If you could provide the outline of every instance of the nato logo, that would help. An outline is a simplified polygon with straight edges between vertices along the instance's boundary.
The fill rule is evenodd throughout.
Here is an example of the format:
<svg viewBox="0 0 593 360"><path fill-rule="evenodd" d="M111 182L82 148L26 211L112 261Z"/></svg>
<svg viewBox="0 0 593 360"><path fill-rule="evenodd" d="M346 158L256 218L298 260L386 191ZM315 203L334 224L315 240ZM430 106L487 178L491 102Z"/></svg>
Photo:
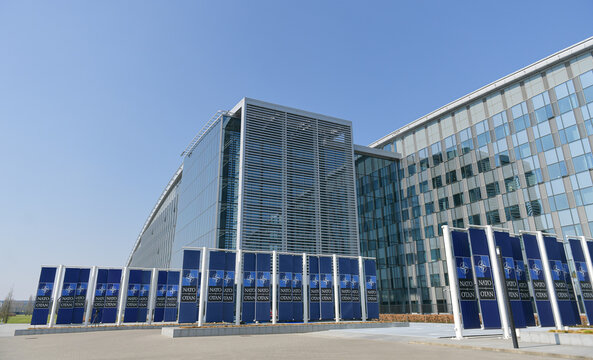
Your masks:
<svg viewBox="0 0 593 360"><path fill-rule="evenodd" d="M243 283L244 287L254 287L256 278L255 272L251 271L245 271L244 274Z"/></svg>
<svg viewBox="0 0 593 360"><path fill-rule="evenodd" d="M516 278L519 280L526 280L525 267L523 261L519 260L515 260L515 270Z"/></svg>
<svg viewBox="0 0 593 360"><path fill-rule="evenodd" d="M470 258L468 257L458 257L457 260L457 274L459 279L464 279L471 278L471 269Z"/></svg>
<svg viewBox="0 0 593 360"><path fill-rule="evenodd" d="M563 272L564 276L566 282L570 284L571 282L570 275L570 271L567 263L562 263Z"/></svg>
<svg viewBox="0 0 593 360"><path fill-rule="evenodd" d="M209 272L209 276L208 285L211 286L222 286L222 282L224 277L224 271L220 270L212 270Z"/></svg>
<svg viewBox="0 0 593 360"><path fill-rule="evenodd" d="M140 288L139 292L139 296L148 296L149 292L149 285L142 285Z"/></svg>
<svg viewBox="0 0 593 360"><path fill-rule="evenodd" d="M553 280L564 280L564 272L563 267L561 261L555 260L551 260L550 263L551 273Z"/></svg>
<svg viewBox="0 0 593 360"><path fill-rule="evenodd" d="M298 273L294 273L296 274L293 274L292 287L295 288L300 288L302 283L302 274Z"/></svg>
<svg viewBox="0 0 593 360"><path fill-rule="evenodd" d="M292 274L290 273L279 273L279 277L280 287L290 287L292 282Z"/></svg>
<svg viewBox="0 0 593 360"><path fill-rule="evenodd" d="M532 280L543 280L543 275L542 270L543 272L543 266L541 260L537 259L530 259L529 262L529 270Z"/></svg>
<svg viewBox="0 0 593 360"><path fill-rule="evenodd" d="M37 295L38 296L49 296L51 293L53 289L53 283L40 283L38 288Z"/></svg>
<svg viewBox="0 0 593 360"><path fill-rule="evenodd" d="M332 276L333 275L325 273L327 274L321 274L321 277L320 282L321 288L330 288L332 284Z"/></svg>
<svg viewBox="0 0 593 360"><path fill-rule="evenodd" d="M157 296L165 296L167 291L166 285L160 285L158 288L157 292Z"/></svg>
<svg viewBox="0 0 593 360"><path fill-rule="evenodd" d="M80 296L81 295L86 295L88 284L88 283L84 282L86 283L78 283L76 290L76 295Z"/></svg>
<svg viewBox="0 0 593 360"><path fill-rule="evenodd" d="M357 275L352 275L351 281L352 285L352 288L357 289L359 286L359 276Z"/></svg>
<svg viewBox="0 0 593 360"><path fill-rule="evenodd" d="M490 261L489 256L485 255L475 255L474 258L476 277L481 278L491 278L490 269Z"/></svg>
<svg viewBox="0 0 593 360"><path fill-rule="evenodd" d="M340 275L340 287L343 288L350 288L350 283L351 283L349 274L344 274Z"/></svg>
<svg viewBox="0 0 593 360"><path fill-rule="evenodd" d="M176 297L178 292L178 285L169 285L167 291L167 297Z"/></svg>
<svg viewBox="0 0 593 360"><path fill-rule="evenodd" d="M224 273L224 277L223 281L224 287L229 287L233 286L234 282L234 271L225 271Z"/></svg>
<svg viewBox="0 0 593 360"><path fill-rule="evenodd" d="M98 287L96 289L95 295L100 297L105 295L106 291L106 284L103 283L103 284L98 285Z"/></svg>
<svg viewBox="0 0 593 360"><path fill-rule="evenodd" d="M268 272L258 272L257 275L257 286L260 287L269 287L270 279L270 273Z"/></svg>
<svg viewBox="0 0 593 360"><path fill-rule="evenodd" d="M113 284L108 284L106 295L109 296L117 296L119 291L119 284L115 283L111 283Z"/></svg>
<svg viewBox="0 0 593 360"><path fill-rule="evenodd" d="M366 276L366 288L369 289L376 289L376 284L377 286L376 280L376 276Z"/></svg>
<svg viewBox="0 0 593 360"><path fill-rule="evenodd" d="M584 262L575 262L577 275L579 281L588 281L588 276L586 268L586 263Z"/></svg>
<svg viewBox="0 0 593 360"><path fill-rule="evenodd" d="M515 268L513 259L510 257L505 257L504 260L504 264L503 266L505 274L505 278L508 279L515 279L515 273L514 275Z"/></svg>
<svg viewBox="0 0 593 360"><path fill-rule="evenodd" d="M138 293L140 289L140 285L138 284L130 284L128 287L128 296L136 296Z"/></svg>
<svg viewBox="0 0 593 360"><path fill-rule="evenodd" d="M313 288L318 288L319 286L319 274L313 274L311 275L310 276L310 287Z"/></svg>
<svg viewBox="0 0 593 360"><path fill-rule="evenodd" d="M198 270L184 270L183 275L182 282L182 286L195 286L197 285L198 275Z"/></svg>
<svg viewBox="0 0 593 360"><path fill-rule="evenodd" d="M76 288L76 283L70 283L62 289L62 296L70 296L75 294Z"/></svg>

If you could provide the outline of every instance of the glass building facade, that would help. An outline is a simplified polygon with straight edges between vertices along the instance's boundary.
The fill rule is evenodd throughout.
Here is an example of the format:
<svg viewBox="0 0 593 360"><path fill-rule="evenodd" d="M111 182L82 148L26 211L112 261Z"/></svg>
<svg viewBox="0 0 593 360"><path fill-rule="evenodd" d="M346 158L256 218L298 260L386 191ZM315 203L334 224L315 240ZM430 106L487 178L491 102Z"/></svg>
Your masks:
<svg viewBox="0 0 593 360"><path fill-rule="evenodd" d="M593 59L592 54L593 40L589 39L502 79L448 105L375 142L372 147L400 153L403 160L391 163L366 157L357 158L357 183L361 241L363 254L377 257L382 312L418 312L429 313L450 311L441 227L446 224L462 228L472 225L493 225L510 229L515 232L522 230L541 230L561 236L572 235L593 236L593 156L590 149L593 144Z"/></svg>

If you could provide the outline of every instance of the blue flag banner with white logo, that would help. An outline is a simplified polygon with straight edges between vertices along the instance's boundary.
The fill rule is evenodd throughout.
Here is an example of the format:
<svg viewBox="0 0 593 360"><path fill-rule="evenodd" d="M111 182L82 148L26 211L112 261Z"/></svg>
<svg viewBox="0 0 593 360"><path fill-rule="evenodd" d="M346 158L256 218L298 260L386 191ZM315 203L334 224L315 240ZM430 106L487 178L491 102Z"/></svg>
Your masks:
<svg viewBox="0 0 593 360"><path fill-rule="evenodd" d="M137 322L146 322L148 313L148 306L151 284L152 271L148 270L141 270L141 282L140 289L138 295L138 299Z"/></svg>
<svg viewBox="0 0 593 360"><path fill-rule="evenodd" d="M534 293L535 302L540 326L545 327L549 327L555 325L547 287L548 285L545 279L544 271L539 248L536 236L531 234L522 234L523 242L527 260L527 265L529 272L529 277L531 281Z"/></svg>
<svg viewBox="0 0 593 360"><path fill-rule="evenodd" d="M504 274L508 297L512 308L514 322L516 328L526 328L526 323L523 305L520 294L516 271L515 263L513 255L513 248L510 234L506 232L496 231L494 233L495 244L501 249L502 263L502 268Z"/></svg>
<svg viewBox="0 0 593 360"><path fill-rule="evenodd" d="M586 263L584 252L580 240L573 239L569 239L569 244L573 256L576 274L580 289L584 307L589 323L593 320L593 291L591 283L591 278Z"/></svg>
<svg viewBox="0 0 593 360"><path fill-rule="evenodd" d="M320 287L319 264L319 257L315 256L308 256L309 268L308 275L309 273L309 319L315 321L320 319Z"/></svg>
<svg viewBox="0 0 593 360"><path fill-rule="evenodd" d="M468 233L459 231L451 231L451 236L453 252L455 259L459 292L460 306L463 328L470 329L481 328L478 303L477 302L476 289L473 276L470 247L469 246Z"/></svg>
<svg viewBox="0 0 593 360"><path fill-rule="evenodd" d="M558 300L558 305L562 321L562 325L567 326L573 326L581 323L578 308L570 274L567 263L565 251L563 244L554 237L544 236L544 242L548 256L552 278L556 292L556 296Z"/></svg>
<svg viewBox="0 0 593 360"><path fill-rule="evenodd" d="M350 320L354 318L353 314L352 301L352 292L351 281L352 277L351 262L349 258L338 258L339 280L339 287L340 295L339 293L340 309L340 318L346 320Z"/></svg>
<svg viewBox="0 0 593 360"><path fill-rule="evenodd" d="M241 320L245 323L251 323L255 321L255 312L256 290L256 253L251 253L243 252L243 259L242 263L243 269L243 275L242 298L241 296L242 305Z"/></svg>
<svg viewBox="0 0 593 360"><path fill-rule="evenodd" d="M278 257L278 300L278 321L293 321L292 287L293 255L279 254Z"/></svg>
<svg viewBox="0 0 593 360"><path fill-rule="evenodd" d="M293 321L303 321L303 292L302 288L303 274L302 272L303 266L302 262L303 260L302 256L294 255L292 262L293 267L292 272L292 301Z"/></svg>
<svg viewBox="0 0 593 360"><path fill-rule="evenodd" d="M374 259L365 259L364 262L365 280L367 308L367 319L379 319L378 289L377 288L376 263Z"/></svg>
<svg viewBox="0 0 593 360"><path fill-rule="evenodd" d="M103 309L105 304L105 299L107 288L108 269L97 269L97 275L96 285L94 290L95 294L94 295L93 308L90 320L92 324L97 324L102 322Z"/></svg>
<svg viewBox="0 0 593 360"><path fill-rule="evenodd" d="M359 266L358 259L350 259L350 265L351 277L350 281L351 285L352 312L353 319L362 319L362 315L360 299L360 281Z"/></svg>
<svg viewBox="0 0 593 360"><path fill-rule="evenodd" d="M261 322L269 322L271 318L271 254L258 253L256 259L256 297L255 320Z"/></svg>
<svg viewBox="0 0 593 360"><path fill-rule="evenodd" d="M234 252L225 252L225 269L223 283L223 321L228 322L234 322L235 300L235 277L236 255Z"/></svg>
<svg viewBox="0 0 593 360"><path fill-rule="evenodd" d="M80 269L78 268L65 268L63 283L59 301L58 312L56 322L56 324L71 324L74 306L74 302Z"/></svg>
<svg viewBox="0 0 593 360"><path fill-rule="evenodd" d="M31 321L31 325L43 325L47 324L51 301L52 293L55 281L57 267L42 267L38 284L33 312Z"/></svg>
<svg viewBox="0 0 593 360"><path fill-rule="evenodd" d="M153 321L160 322L164 321L164 314L166 305L167 287L167 270L159 270L157 277L157 283L154 314Z"/></svg>
<svg viewBox="0 0 593 360"><path fill-rule="evenodd" d="M142 283L142 270L134 269L129 269L128 282L126 301L125 305L123 322L127 323L134 322L138 322L138 310L139 296L140 290Z"/></svg>
<svg viewBox="0 0 593 360"><path fill-rule="evenodd" d="M199 296L201 272L200 271L201 251L185 249L183 252L183 259L181 293L179 308L179 323L194 323L198 321Z"/></svg>
<svg viewBox="0 0 593 360"><path fill-rule="evenodd" d="M81 268L79 272L78 282L77 284L74 301L74 306L72 314L72 324L82 324L84 320L84 315L88 290L88 286L90 273L90 268Z"/></svg>
<svg viewBox="0 0 593 360"><path fill-rule="evenodd" d="M515 275L519 292L520 300L525 326L534 326L536 325L529 287L527 276L527 268L521 247L521 238L510 235L509 240L511 248L513 261L514 261L514 267Z"/></svg>
<svg viewBox="0 0 593 360"><path fill-rule="evenodd" d="M223 284L225 272L225 267L226 257L224 251L209 251L208 288L206 313L206 322L223 322Z"/></svg>
<svg viewBox="0 0 593 360"><path fill-rule="evenodd" d="M491 259L489 253L487 240L485 230L481 229L468 229L473 257L473 262L478 290L478 297L480 304L483 326L487 329L497 329L501 328L501 323L498 305L494 285Z"/></svg>
<svg viewBox="0 0 593 360"><path fill-rule="evenodd" d="M117 312L122 272L122 269L108 269L107 274L107 285L101 321L103 323L115 323L117 319Z"/></svg>
<svg viewBox="0 0 593 360"><path fill-rule="evenodd" d="M321 312L321 320L335 319L334 305L333 280L333 274L332 257L320 256L319 261L320 290L321 304L320 308Z"/></svg>
<svg viewBox="0 0 593 360"><path fill-rule="evenodd" d="M169 322L173 322L177 321L177 311L179 290L180 276L180 271L167 271L167 289L165 305L164 317L164 321Z"/></svg>

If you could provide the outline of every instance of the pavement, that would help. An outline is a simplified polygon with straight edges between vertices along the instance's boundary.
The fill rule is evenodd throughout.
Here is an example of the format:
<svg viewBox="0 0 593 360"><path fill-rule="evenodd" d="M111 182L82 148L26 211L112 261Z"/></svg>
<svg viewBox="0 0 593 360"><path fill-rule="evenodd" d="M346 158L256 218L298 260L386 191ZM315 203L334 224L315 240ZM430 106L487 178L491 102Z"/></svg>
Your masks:
<svg viewBox="0 0 593 360"><path fill-rule="evenodd" d="M579 359L593 358L593 347L584 347L520 343L520 350L512 349L511 341L502 339L500 330L488 331L476 330L466 333L469 337L463 340L453 340L453 326L449 324L412 324L407 328L360 329L334 330L303 334L259 335L188 338L167 338L161 335L159 330L136 330L9 337L0 337L0 359L145 359L184 358L207 359L223 357L227 359L263 359L268 358L297 359L388 359L431 359L446 360L479 355L480 360L499 359L503 356L513 359L556 359L560 358Z"/></svg>

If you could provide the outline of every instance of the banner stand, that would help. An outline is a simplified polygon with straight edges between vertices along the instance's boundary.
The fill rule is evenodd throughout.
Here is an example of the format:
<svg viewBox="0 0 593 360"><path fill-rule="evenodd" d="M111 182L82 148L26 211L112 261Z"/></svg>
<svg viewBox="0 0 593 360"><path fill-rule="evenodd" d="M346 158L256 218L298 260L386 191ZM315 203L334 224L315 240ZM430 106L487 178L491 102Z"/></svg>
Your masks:
<svg viewBox="0 0 593 360"><path fill-rule="evenodd" d="M360 291L359 289L360 294L361 308L362 321L365 322L367 321L366 292L366 288L362 288L362 285L359 285ZM358 257L359 275L359 284L365 279L364 266L364 260L361 255Z"/></svg>
<svg viewBox="0 0 593 360"><path fill-rule="evenodd" d="M588 271L590 275L589 277L592 285L593 287L593 263L590 251L588 246L587 241L585 236L579 236L584 255L585 255L585 261L587 268ZM591 321L588 322L591 324Z"/></svg>
<svg viewBox="0 0 593 360"><path fill-rule="evenodd" d="M498 261L493 261L497 259L496 247L492 225L488 225L486 228L486 236L491 263L494 283L496 288L495 294L497 301L501 321L501 325L503 332L503 338L508 340L511 336L509 326L508 311L503 293L504 289L503 284L503 280L501 277L502 270Z"/></svg>
<svg viewBox="0 0 593 360"><path fill-rule="evenodd" d="M198 313L198 325L199 327L203 326L203 322L206 308L206 302L208 286L208 268L209 256L207 256L209 251L203 246L201 256L201 274L200 293Z"/></svg>
<svg viewBox="0 0 593 360"><path fill-rule="evenodd" d="M454 257L450 229L448 225L443 225L442 227L444 240L444 244L447 263L447 270L448 272L451 301L453 312L455 336L455 339L459 340L463 340L463 325L461 319L461 311L459 299L459 294L457 272Z"/></svg>
<svg viewBox="0 0 593 360"><path fill-rule="evenodd" d="M302 253L302 264L303 282L302 280L303 294L302 298L303 304L303 321L305 324L309 322L309 291L308 289L309 285L309 281L307 261L307 257L306 253Z"/></svg>
<svg viewBox="0 0 593 360"><path fill-rule="evenodd" d="M242 250L238 249L236 253L235 277L236 291L237 297L236 295L235 318L235 325L240 325L241 321L241 317L242 311L241 313L242 295L243 291L242 289L243 281L242 254Z"/></svg>
<svg viewBox="0 0 593 360"><path fill-rule="evenodd" d="M59 300L60 299L63 285L64 269L64 265L59 265L58 270L56 277L56 281L54 284L54 290L52 296L53 301L51 306L50 319L48 325L49 328L52 328L54 326L55 318L58 306Z"/></svg>
<svg viewBox="0 0 593 360"><path fill-rule="evenodd" d="M97 279L98 266L92 266L90 276L87 289L86 307L86 311L84 319L84 327L88 327L92 313L95 295L95 291Z"/></svg>
<svg viewBox="0 0 593 360"><path fill-rule="evenodd" d="M273 250L272 257L272 305L271 303L272 309L272 324L276 324L277 320L277 264L277 252Z"/></svg>
<svg viewBox="0 0 593 360"><path fill-rule="evenodd" d="M155 268L153 268L151 274L151 280L149 292L148 310L147 323L151 325L154 317L155 304L156 302L156 295L158 284L158 270Z"/></svg>
<svg viewBox="0 0 593 360"><path fill-rule="evenodd" d="M536 238L540 252L544 272L544 276L546 280L548 292L553 313L554 320L557 330L562 330L562 321L557 300L557 297L552 276L547 252L544 241L543 234L541 231L536 231Z"/></svg>
<svg viewBox="0 0 593 360"><path fill-rule="evenodd" d="M332 257L333 269L333 278L334 296L333 301L334 299L334 305L335 321L338 322L340 321L340 314L339 291L339 285L338 268L337 255L333 253Z"/></svg>
<svg viewBox="0 0 593 360"><path fill-rule="evenodd" d="M119 301L117 315L116 325L119 326L122 324L124 310L127 298L128 289L129 269L128 267L124 267L122 273L122 278L119 295Z"/></svg>

